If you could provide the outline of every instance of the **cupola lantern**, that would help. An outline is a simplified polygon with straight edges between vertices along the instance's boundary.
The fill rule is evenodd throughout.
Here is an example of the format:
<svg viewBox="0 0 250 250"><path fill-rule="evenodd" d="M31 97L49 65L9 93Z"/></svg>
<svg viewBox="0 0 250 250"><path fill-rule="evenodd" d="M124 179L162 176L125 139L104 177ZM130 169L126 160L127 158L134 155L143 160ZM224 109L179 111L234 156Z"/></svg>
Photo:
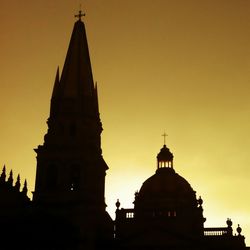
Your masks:
<svg viewBox="0 0 250 250"><path fill-rule="evenodd" d="M164 145L161 149L157 156L157 169L162 168L173 168L173 155L170 151L169 148L167 148L165 144Z"/></svg>

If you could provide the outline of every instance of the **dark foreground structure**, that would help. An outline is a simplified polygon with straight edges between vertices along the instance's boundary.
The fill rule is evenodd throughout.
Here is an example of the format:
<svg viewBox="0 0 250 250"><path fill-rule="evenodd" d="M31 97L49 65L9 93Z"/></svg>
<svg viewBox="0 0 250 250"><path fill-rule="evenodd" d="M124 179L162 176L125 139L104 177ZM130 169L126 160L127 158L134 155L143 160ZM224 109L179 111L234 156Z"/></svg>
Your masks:
<svg viewBox="0 0 250 250"><path fill-rule="evenodd" d="M112 220L107 212L104 196L106 171L108 167L103 158L101 147L101 138L102 126L99 115L97 86L94 84L84 23L81 21L81 11L78 16L79 20L75 23L61 76L57 70L51 101L50 114L48 121L48 131L44 138L44 144L39 146L34 150L37 154L37 166L35 188L32 201L27 197L27 182L20 191L20 178L13 184L12 171L7 178L4 166L0 179L0 249L57 250L93 250L97 249L134 250L173 250L186 249L209 250L213 249L228 250L240 250L247 249L239 225L234 234L231 219L226 220L225 227L217 228L204 228L205 219L203 216L202 199L196 197L195 192L187 181L175 172L173 164L173 155L168 148L164 145L157 157L157 168L156 173L144 182L139 192L135 193L134 208L128 209L120 208L120 204L117 200L116 220Z"/></svg>

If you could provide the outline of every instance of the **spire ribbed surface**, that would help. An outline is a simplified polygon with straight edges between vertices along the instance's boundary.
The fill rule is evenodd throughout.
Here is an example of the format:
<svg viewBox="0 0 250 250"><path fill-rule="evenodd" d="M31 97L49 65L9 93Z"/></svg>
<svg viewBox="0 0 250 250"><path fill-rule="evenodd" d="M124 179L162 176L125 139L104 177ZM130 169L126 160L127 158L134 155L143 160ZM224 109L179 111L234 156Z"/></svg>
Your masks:
<svg viewBox="0 0 250 250"><path fill-rule="evenodd" d="M92 72L90 59L87 40L86 34L85 27L84 23L79 20L75 24L73 30L68 50L60 81L60 86L58 90L61 97L72 98L82 95L92 96L94 88Z"/></svg>
<svg viewBox="0 0 250 250"><path fill-rule="evenodd" d="M59 69L57 69L51 103L51 117L67 112L77 113L84 117L94 117L99 121L98 102L97 91L94 86L92 70L85 27L84 23L79 19L74 25L64 65L61 76L59 74Z"/></svg>

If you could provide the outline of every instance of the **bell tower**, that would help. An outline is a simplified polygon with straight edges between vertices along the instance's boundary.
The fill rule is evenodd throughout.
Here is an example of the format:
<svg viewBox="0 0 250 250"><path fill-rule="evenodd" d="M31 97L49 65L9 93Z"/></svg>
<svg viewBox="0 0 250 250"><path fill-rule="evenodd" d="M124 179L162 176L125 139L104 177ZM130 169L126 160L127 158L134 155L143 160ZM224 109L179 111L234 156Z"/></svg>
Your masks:
<svg viewBox="0 0 250 250"><path fill-rule="evenodd" d="M52 208L63 213L65 207L70 208L78 208L82 211L85 210L93 214L105 213L104 189L105 183L105 175L108 167L103 158L101 147L101 138L102 126L99 113L97 87L94 83L93 78L86 34L84 22L80 19L84 14L80 11L74 26L61 77L58 69L57 69L51 101L50 111L50 115L47 122L48 126L48 130L45 136L43 145L39 145L35 150L37 154L37 166L35 188L33 199L35 203L41 207Z"/></svg>

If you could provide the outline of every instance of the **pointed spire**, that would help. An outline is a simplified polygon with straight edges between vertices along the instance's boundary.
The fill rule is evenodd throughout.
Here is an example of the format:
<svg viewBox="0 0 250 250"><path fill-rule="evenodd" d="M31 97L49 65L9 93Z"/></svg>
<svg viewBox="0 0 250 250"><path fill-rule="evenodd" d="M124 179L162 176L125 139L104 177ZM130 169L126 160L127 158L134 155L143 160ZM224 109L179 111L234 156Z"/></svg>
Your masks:
<svg viewBox="0 0 250 250"><path fill-rule="evenodd" d="M6 168L4 164L2 171L2 173L0 177L0 183L4 183L6 178Z"/></svg>
<svg viewBox="0 0 250 250"><path fill-rule="evenodd" d="M15 188L18 192L20 189L20 175L18 174L16 183L15 184Z"/></svg>
<svg viewBox="0 0 250 250"><path fill-rule="evenodd" d="M11 169L8 180L7 181L8 184L12 186L13 184L13 173Z"/></svg>
<svg viewBox="0 0 250 250"><path fill-rule="evenodd" d="M57 68L55 80L54 85L52 96L52 98L56 97L58 91L59 85L59 80L60 82L59 77L60 79L59 74L59 65Z"/></svg>
<svg viewBox="0 0 250 250"><path fill-rule="evenodd" d="M88 46L86 32L84 23L79 19L75 24L73 30L63 69L62 71L60 83L60 97L73 98L80 96L78 95L85 96L92 96L94 88L92 72Z"/></svg>
<svg viewBox="0 0 250 250"><path fill-rule="evenodd" d="M27 195L27 190L28 192L27 185L27 180L25 179L24 185L22 191L23 194L26 195Z"/></svg>
<svg viewBox="0 0 250 250"><path fill-rule="evenodd" d="M94 86L92 71L85 27L84 23L80 19L75 22L64 65L60 77L59 76L59 69L57 72L51 101L50 116L52 121L54 116L61 114L78 113L85 117L93 117L99 121L99 115L97 101L97 92Z"/></svg>

